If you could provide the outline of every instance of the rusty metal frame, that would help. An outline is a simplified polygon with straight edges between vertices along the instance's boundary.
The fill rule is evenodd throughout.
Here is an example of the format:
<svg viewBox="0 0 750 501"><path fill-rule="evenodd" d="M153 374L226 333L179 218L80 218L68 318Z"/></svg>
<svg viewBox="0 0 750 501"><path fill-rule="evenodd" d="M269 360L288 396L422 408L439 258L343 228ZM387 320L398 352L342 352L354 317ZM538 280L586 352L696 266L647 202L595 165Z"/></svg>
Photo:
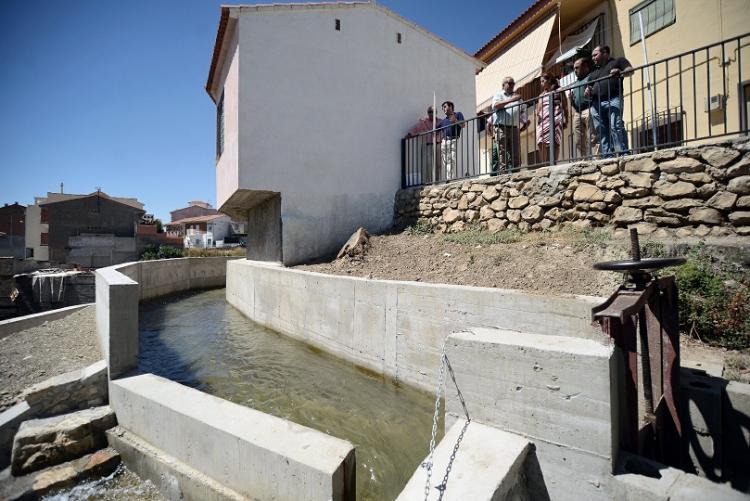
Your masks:
<svg viewBox="0 0 750 501"><path fill-rule="evenodd" d="M679 466L682 429L678 413L679 389L679 337L677 313L677 288L673 277L665 277L646 282L635 287L632 283L623 285L602 304L592 309L592 324L608 335L622 352L625 358L624 391L620 403L624 411L625 421L620 427L620 447L627 451L647 456L673 466ZM638 411L638 383L639 365L644 379L645 410L641 415ZM638 335L641 341L641 363L639 364Z"/></svg>

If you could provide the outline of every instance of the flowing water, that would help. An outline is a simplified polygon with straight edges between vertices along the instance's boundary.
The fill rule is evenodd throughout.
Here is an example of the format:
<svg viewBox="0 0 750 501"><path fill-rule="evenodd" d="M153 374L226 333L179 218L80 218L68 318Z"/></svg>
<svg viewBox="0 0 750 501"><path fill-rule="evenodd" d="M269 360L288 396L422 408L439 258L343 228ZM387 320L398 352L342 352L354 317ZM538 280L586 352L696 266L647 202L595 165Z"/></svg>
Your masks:
<svg viewBox="0 0 750 501"><path fill-rule="evenodd" d="M108 476L83 482L70 488L65 488L42 497L43 501L165 501L156 488L151 482L142 480L124 466L120 464L115 472Z"/></svg>
<svg viewBox="0 0 750 501"><path fill-rule="evenodd" d="M224 288L174 296L140 303L140 370L157 374L217 396L324 432L351 442L356 446L356 473L358 500L391 500L395 498L428 452L435 399L426 393L397 385L381 377L254 323L226 302Z"/></svg>

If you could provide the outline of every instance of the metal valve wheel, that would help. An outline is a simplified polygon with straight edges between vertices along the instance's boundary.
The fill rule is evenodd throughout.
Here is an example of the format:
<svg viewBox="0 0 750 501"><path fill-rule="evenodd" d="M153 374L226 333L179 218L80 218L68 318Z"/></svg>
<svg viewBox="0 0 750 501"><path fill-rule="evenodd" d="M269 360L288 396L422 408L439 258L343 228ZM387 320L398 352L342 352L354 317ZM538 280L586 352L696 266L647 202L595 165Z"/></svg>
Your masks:
<svg viewBox="0 0 750 501"><path fill-rule="evenodd" d="M649 273L661 269L672 266L680 265L686 262L686 258L674 257L672 258L648 258L637 260L633 260L611 261L595 263L593 266L594 269L608 271L621 271L626 272L631 271L639 271Z"/></svg>

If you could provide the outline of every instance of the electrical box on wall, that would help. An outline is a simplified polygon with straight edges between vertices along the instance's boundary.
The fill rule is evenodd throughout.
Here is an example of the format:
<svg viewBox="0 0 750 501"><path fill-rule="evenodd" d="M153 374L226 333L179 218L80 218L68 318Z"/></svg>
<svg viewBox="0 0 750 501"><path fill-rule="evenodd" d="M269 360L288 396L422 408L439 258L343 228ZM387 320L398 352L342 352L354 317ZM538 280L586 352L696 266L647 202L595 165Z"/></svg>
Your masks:
<svg viewBox="0 0 750 501"><path fill-rule="evenodd" d="M710 96L706 98L705 105L705 111L708 112L724 109L724 95L720 94Z"/></svg>

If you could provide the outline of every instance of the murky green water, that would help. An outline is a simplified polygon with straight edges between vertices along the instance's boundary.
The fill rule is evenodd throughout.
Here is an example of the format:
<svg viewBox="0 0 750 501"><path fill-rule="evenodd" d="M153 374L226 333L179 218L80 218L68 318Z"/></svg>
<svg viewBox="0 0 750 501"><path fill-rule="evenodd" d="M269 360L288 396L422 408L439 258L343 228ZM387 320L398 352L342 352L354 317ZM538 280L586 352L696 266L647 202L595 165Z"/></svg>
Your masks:
<svg viewBox="0 0 750 501"><path fill-rule="evenodd" d="M225 301L225 289L220 289L183 295L142 303L140 311L141 370L154 373L243 405L314 428L357 445L357 499L362 500L391 500L395 498L428 451L434 402L430 395L413 389L399 386L252 322Z"/></svg>

